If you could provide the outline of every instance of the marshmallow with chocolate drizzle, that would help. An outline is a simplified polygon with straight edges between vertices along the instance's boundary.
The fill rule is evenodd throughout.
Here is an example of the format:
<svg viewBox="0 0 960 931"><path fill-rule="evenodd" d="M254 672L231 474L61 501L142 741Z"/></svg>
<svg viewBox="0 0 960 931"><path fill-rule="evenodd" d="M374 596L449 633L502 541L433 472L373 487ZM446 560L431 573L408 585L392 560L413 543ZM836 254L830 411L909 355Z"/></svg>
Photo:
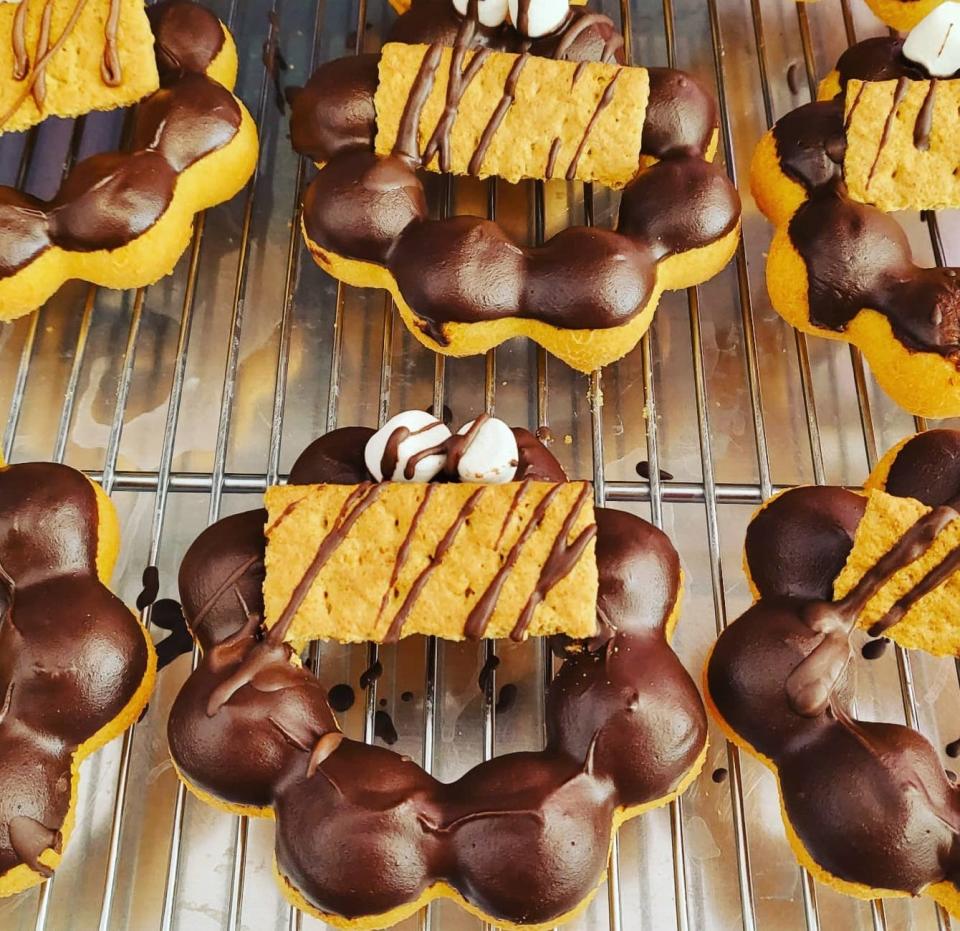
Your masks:
<svg viewBox="0 0 960 931"><path fill-rule="evenodd" d="M859 721L853 717L850 702L851 633L860 610L886 580L925 551L943 525L958 516L953 504L960 499L960 431L938 430L918 435L899 450L884 484L887 493L916 498L934 508L905 533L843 600L832 601L833 584L847 560L866 499L840 488L813 487L790 490L767 504L752 520L746 536L746 563L759 595L757 602L721 635L708 662L706 680L710 696L721 717L752 752L761 754L776 766L786 817L815 863L838 879L877 890L919 894L926 890L948 906L960 887L960 788L950 783L932 745L915 731L898 725ZM898 621L894 613L870 632L878 636Z"/></svg>
<svg viewBox="0 0 960 931"><path fill-rule="evenodd" d="M426 412L415 410L399 413L386 422L367 442L364 452L365 465L376 481L430 481L438 476L488 484L504 483L513 480L517 469L519 452L515 435L505 423L487 414L482 414L454 434L442 423Z"/></svg>
<svg viewBox="0 0 960 931"><path fill-rule="evenodd" d="M188 784L228 804L276 817L276 856L280 873L317 913L348 920L390 914L392 922L416 909L423 894L438 882L449 885L490 918L519 924L553 922L593 894L606 866L614 813L666 798L700 760L706 737L704 710L694 685L665 640L665 627L679 596L679 559L665 535L644 521L624 512L598 509L596 531L601 635L568 657L550 689L546 710L548 738L545 750L500 756L471 770L452 784L440 783L410 760L382 747L358 743L340 734L319 681L292 661L281 621L265 633L260 625L265 513L261 510L226 518L206 530L187 552L180 570L181 599L203 657L173 705L168 730L172 757ZM377 490L363 455L373 430L347 427L320 438L301 455L290 474L291 483L339 482L358 486L316 557L329 553L361 507L375 506ZM516 481L564 481L558 462L530 432L517 429Z"/></svg>
<svg viewBox="0 0 960 931"><path fill-rule="evenodd" d="M658 162L640 172L623 192L617 231L570 226L536 249L515 245L496 222L467 216L431 220L413 151L400 132L394 155L378 159L373 152L378 55L337 59L322 66L293 101L291 136L295 149L324 165L305 195L303 223L308 239L326 252L387 267L424 332L442 346L448 342L443 325L521 316L569 329L602 329L626 324L648 303L655 287L657 263L670 256L714 243L735 229L740 217L740 199L723 169L704 160L718 125L715 105L709 94L688 74L670 69L650 69L650 96L642 138L642 155ZM462 73L463 54L471 48L518 51L518 68L528 54L580 61L622 59L622 38L609 18L578 6L555 33L530 41L509 25L487 30L471 17L461 18L447 0L415 0L411 9L397 20L387 40L432 44L408 99L408 125L416 126L444 45L452 46L450 88L465 90L477 55ZM442 122L436 135L437 152L444 152L445 135ZM455 117L457 98L447 110ZM509 85L502 102L509 106Z"/></svg>

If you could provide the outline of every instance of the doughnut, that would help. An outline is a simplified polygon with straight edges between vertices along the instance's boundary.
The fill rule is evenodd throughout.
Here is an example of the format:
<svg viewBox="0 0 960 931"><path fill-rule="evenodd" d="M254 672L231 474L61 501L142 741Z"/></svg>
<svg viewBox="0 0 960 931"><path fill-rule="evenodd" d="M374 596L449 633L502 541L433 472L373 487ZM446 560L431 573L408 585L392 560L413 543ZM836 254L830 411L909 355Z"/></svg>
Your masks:
<svg viewBox="0 0 960 931"><path fill-rule="evenodd" d="M704 667L707 704L728 738L764 763L777 777L786 835L799 861L819 880L848 895L866 899L926 894L960 917L960 787L949 780L933 746L915 730L895 724L860 721L853 716L852 631L857 628L935 653L960 655L960 623L956 614L940 620L929 557L952 569L960 540L953 523L960 505L960 431L942 429L919 434L892 449L869 477L864 495L831 486L793 488L773 498L756 513L747 529L744 562L755 603L722 633ZM941 548L941 532L951 537L950 546Z"/></svg>
<svg viewBox="0 0 960 931"><path fill-rule="evenodd" d="M74 824L81 761L135 723L147 703L156 675L156 655L147 631L107 587L120 543L116 514L104 491L79 472L59 464L36 462L0 467L0 898L20 892L49 878L59 864Z"/></svg>
<svg viewBox="0 0 960 931"><path fill-rule="evenodd" d="M856 200L877 193L885 203L904 207L908 198L919 208L955 198L953 170L946 171L941 133L953 134L957 112L943 109L957 92L950 80L933 80L924 66L905 57L902 39L884 36L856 44L841 56L836 71L822 83L820 100L787 113L759 143L751 163L751 188L760 209L776 227L765 270L773 308L792 325L811 334L852 343L861 349L881 387L901 406L915 415L940 418L960 414L960 279L955 268L925 268L915 265L907 237L898 223L879 206Z"/></svg>
<svg viewBox="0 0 960 931"><path fill-rule="evenodd" d="M739 240L740 200L724 171L711 163L718 137L716 106L706 91L689 75L670 69L612 69L622 57L622 39L609 18L582 8L572 10L559 31L530 39L508 25L489 29L458 13L451 0L419 0L393 25L384 55L420 62L415 74L391 75L390 84L409 88L406 98L389 100L392 121L418 127L419 132L397 133L396 146L383 155L391 131L379 122L376 100L383 102L378 55L363 55L324 63L293 101L291 135L294 148L321 166L303 201L303 234L314 258L328 273L350 285L388 289L410 332L429 349L452 356L478 355L514 336L527 336L579 371L591 371L628 353L648 328L662 291L693 286L716 274L729 261ZM426 153L474 165L473 174L499 174L501 166L508 176L561 177L593 164L609 173L617 157L630 159L635 169L624 185L616 230L569 226L539 247L516 245L495 221L468 216L431 219L419 176L421 132ZM504 131L526 67L538 57L558 60L530 65L529 76L553 75L545 108L575 97L563 125L537 120L526 137ZM626 141L626 153L590 146L591 131L604 127L604 111L634 125L618 127L620 135L640 131L639 154L635 141ZM596 84L599 75L629 75L624 84L649 86L647 104L621 96L610 78ZM433 125L422 111L429 105L444 117ZM605 179L623 184L625 169ZM523 96L519 111L528 112L531 102ZM473 86L478 73L492 78ZM570 92L583 79L583 92ZM416 48L394 49L399 42Z"/></svg>
<svg viewBox="0 0 960 931"><path fill-rule="evenodd" d="M230 91L236 80L237 54L231 36L211 12L187 0L168 0L150 7L148 13L155 41L161 88L141 102L134 116L129 148L85 158L70 171L52 200L44 201L10 187L0 187L0 320L11 320L41 306L66 280L77 278L106 288L143 288L170 273L190 242L194 214L233 197L251 176L258 154L257 132L250 114Z"/></svg>
<svg viewBox="0 0 960 931"><path fill-rule="evenodd" d="M173 704L167 729L172 760L185 786L206 802L229 812L276 819L275 862L279 885L291 903L337 928L370 929L392 926L436 898L450 898L468 911L504 928L549 928L582 912L603 881L613 833L622 822L677 797L698 774L706 753L706 717L697 689L668 644L677 620L682 581L678 555L663 532L630 513L599 508L594 511L597 632L587 640L557 640L566 658L550 688L546 706L547 748L495 757L448 784L440 783L409 759L379 746L362 744L341 734L321 682L301 666L288 636L292 610L267 629L264 623L264 562L268 516L264 509L226 517L205 530L186 552L179 573L181 600L202 657ZM313 493L301 485L351 485L342 519L328 526L323 551L315 550L316 561L331 559L356 520L380 507L380 497L431 458L438 459L407 488L454 488L469 454L448 441L439 454L419 455L433 448L408 418L405 435L389 422L380 432L354 426L334 430L308 446L289 475L295 493ZM532 493L536 483L562 489L566 478L556 460L531 433L509 430L516 452L506 476ZM492 468L470 495L509 489ZM507 444L494 437L479 458L496 465ZM349 616L354 605L347 601L338 613Z"/></svg>
<svg viewBox="0 0 960 931"><path fill-rule="evenodd" d="M0 133L25 130L51 116L74 117L93 111L129 106L159 88L159 77L152 51L153 37L142 0L9 0L0 4Z"/></svg>

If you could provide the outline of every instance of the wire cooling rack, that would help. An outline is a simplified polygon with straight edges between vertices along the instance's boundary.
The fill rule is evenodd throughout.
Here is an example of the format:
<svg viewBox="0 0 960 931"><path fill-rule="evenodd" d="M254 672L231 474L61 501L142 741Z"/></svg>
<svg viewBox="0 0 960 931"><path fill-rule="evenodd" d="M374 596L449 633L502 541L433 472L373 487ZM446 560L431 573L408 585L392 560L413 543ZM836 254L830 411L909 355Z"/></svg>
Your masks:
<svg viewBox="0 0 960 931"><path fill-rule="evenodd" d="M161 568L161 596L176 597L177 562L191 540L210 520L253 506L311 439L338 424L376 424L401 408L447 405L458 423L488 408L515 425L542 426L571 477L593 477L598 499L639 512L667 530L682 553L688 583L675 648L695 675L718 631L750 603L739 562L744 529L752 509L776 488L815 481L858 485L886 447L923 424L896 410L877 389L855 350L795 334L771 310L762 280L770 229L744 190L744 244L727 270L705 286L663 298L650 334L630 356L598 376L582 377L518 340L482 358L444 361L409 337L383 293L342 288L311 264L298 235L298 203L312 169L294 155L262 53L271 12L280 15L286 84L302 83L319 61L379 45L393 16L384 0L208 0L237 35L241 58L239 90L262 128L260 171L240 196L200 218L190 248L172 277L144 291L117 294L70 283L37 314L0 329L0 411L7 412L1 450L10 461L52 457L86 470L113 494L125 531L117 589L132 604L147 564ZM185 656L163 671L149 711L137 727L84 765L76 832L55 880L0 905L1 929L283 929L322 926L285 905L272 880L272 824L220 815L183 792L172 770L164 742L167 711L191 664ZM626 825L613 848L609 881L574 929L809 929L950 929L950 919L929 901L857 902L814 883L796 864L782 834L774 780L760 765L730 749L714 729L705 773L680 801ZM351 736L388 741L445 780L496 753L541 746L544 694L554 662L542 643L453 644L415 638L384 648L321 647L312 656L326 685L349 684L358 700L340 719ZM805 100L848 42L883 31L858 0L632 0L612 1L604 9L621 24L634 62L685 67L713 87L722 108L720 159L745 189L752 146L772 120ZM949 661L891 652L875 662L858 664L860 715L915 725L939 747L960 735L960 669ZM437 210L496 215L519 240L536 241L572 222L610 224L617 205L608 193L561 183L512 185L436 178L431 195ZM74 122L51 120L27 135L0 138L0 180L49 197L73 160L116 144L123 134L124 114L95 114ZM960 263L955 216L902 217L920 260ZM479 928L478 921L442 901L402 926L446 931Z"/></svg>

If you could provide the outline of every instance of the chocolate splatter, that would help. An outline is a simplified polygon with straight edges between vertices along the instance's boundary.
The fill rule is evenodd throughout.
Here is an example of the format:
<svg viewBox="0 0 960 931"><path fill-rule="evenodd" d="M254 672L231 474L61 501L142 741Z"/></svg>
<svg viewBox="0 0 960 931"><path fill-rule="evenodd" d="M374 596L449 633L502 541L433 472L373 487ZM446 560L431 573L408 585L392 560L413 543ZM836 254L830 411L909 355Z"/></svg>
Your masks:
<svg viewBox="0 0 960 931"><path fill-rule="evenodd" d="M372 683L377 681L383 674L383 667L381 662L378 660L362 673L359 682L361 689L367 689Z"/></svg>
<svg viewBox="0 0 960 931"><path fill-rule="evenodd" d="M390 747L398 741L398 734L391 717L385 710L377 710L375 714L374 723L374 735Z"/></svg>
<svg viewBox="0 0 960 931"><path fill-rule="evenodd" d="M494 655L490 655L486 660L482 668L478 677L478 686L481 692L486 692L492 681L494 672L500 665L500 658Z"/></svg>
<svg viewBox="0 0 960 931"><path fill-rule="evenodd" d="M960 758L960 738L946 745L945 751L948 757L953 758Z"/></svg>
<svg viewBox="0 0 960 931"><path fill-rule="evenodd" d="M495 709L496 713L503 713L509 710L514 704L516 700L518 692L517 686L509 682L501 688L496 702Z"/></svg>
<svg viewBox="0 0 960 931"><path fill-rule="evenodd" d="M341 683L332 687L328 693L328 701L330 705L336 712L343 713L349 710L355 704L355 692L349 684Z"/></svg>
<svg viewBox="0 0 960 931"><path fill-rule="evenodd" d="M650 465L648 461L642 460L637 464L636 469L637 474L643 479L649 481L650 477ZM661 481L669 481L675 478L673 474L663 469L659 469L659 476Z"/></svg>
<svg viewBox="0 0 960 931"><path fill-rule="evenodd" d="M889 640L885 638L870 640L863 644L861 651L863 658L869 660L875 660L881 657L886 651L889 644Z"/></svg>
<svg viewBox="0 0 960 931"><path fill-rule="evenodd" d="M728 769L721 767L714 770L711 775L713 782L719 784L723 783L728 778Z"/></svg>
<svg viewBox="0 0 960 931"><path fill-rule="evenodd" d="M413 692L409 691L404 691L401 695L401 701L405 702L409 702L413 700L414 696Z"/></svg>
<svg viewBox="0 0 960 931"><path fill-rule="evenodd" d="M142 577L142 589L136 600L136 607L141 613L147 607L155 602L159 591L159 569L154 565L149 565L143 570Z"/></svg>
<svg viewBox="0 0 960 931"><path fill-rule="evenodd" d="M150 616L151 622L158 627L169 632L168 636L155 645L158 661L158 671L164 668L179 656L191 652L193 648L193 639L185 620L182 607L179 602L173 599L160 599L153 603Z"/></svg>

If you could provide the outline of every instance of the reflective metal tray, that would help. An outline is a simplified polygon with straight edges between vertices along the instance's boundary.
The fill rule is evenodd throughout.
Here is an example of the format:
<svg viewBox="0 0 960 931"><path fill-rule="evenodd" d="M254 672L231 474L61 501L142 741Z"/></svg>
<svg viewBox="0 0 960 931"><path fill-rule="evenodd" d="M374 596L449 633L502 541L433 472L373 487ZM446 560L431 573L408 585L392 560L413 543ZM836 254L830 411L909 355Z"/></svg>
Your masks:
<svg viewBox="0 0 960 931"><path fill-rule="evenodd" d="M271 10L280 15L287 84L303 83L315 62L379 44L393 15L384 0L208 0L236 33L241 53L240 93L258 119L263 138L260 171L244 193L200 219L191 247L172 277L142 292L116 293L68 284L40 313L0 329L0 410L7 416L0 449L11 460L60 458L102 480L119 508L126 537L116 580L122 597L133 603L145 565L161 567L161 596L175 597L178 560L197 532L218 516L255 506L262 489L282 476L305 443L336 424L375 424L398 409L446 403L459 423L486 407L512 423L549 427L554 450L572 476L592 478L608 501L648 517L668 530L684 559L688 583L675 647L696 675L717 631L750 603L739 563L743 532L753 508L776 487L813 481L858 485L884 448L922 425L890 405L849 347L796 335L770 308L764 285L764 253L772 233L744 189L744 247L725 273L698 289L665 297L644 344L601 376L582 377L519 340L483 359L438 360L409 337L383 293L341 288L313 265L300 242L297 212L301 188L314 170L295 156L261 56ZM1 929L265 929L321 926L287 907L272 880L272 824L223 816L183 793L166 754L165 716L191 661L184 656L163 672L149 711L137 727L84 765L76 832L55 881L0 904ZM773 778L758 763L736 754L713 729L707 768L681 802L633 821L621 831L606 888L572 929L948 929L951 921L928 901L857 902L813 883L798 867L784 839ZM751 149L770 121L803 101L849 41L883 31L859 0L624 0L600 4L623 27L635 63L685 67L714 87L723 111L721 159L745 188ZM489 755L541 745L544 690L552 663L542 644L456 645L413 639L384 649L323 647L317 653L325 684L351 683L358 701L341 719L349 734L375 740L375 712L387 712L399 735L396 747L447 780ZM950 661L889 653L878 662L858 664L860 715L915 724L939 747L960 735L958 667ZM531 241L573 222L611 223L616 200L563 183L511 185L435 179L436 208L495 214L518 239ZM52 120L25 136L0 138L0 180L49 197L71 160L117 144L124 115L99 114L74 122ZM960 263L957 216L902 217L920 260ZM448 902L402 926L458 931L480 925ZM494 650L501 660L493 682L481 692L477 673ZM361 691L359 677L375 658L383 664L383 677ZM640 461L650 462L650 482L636 472Z"/></svg>

